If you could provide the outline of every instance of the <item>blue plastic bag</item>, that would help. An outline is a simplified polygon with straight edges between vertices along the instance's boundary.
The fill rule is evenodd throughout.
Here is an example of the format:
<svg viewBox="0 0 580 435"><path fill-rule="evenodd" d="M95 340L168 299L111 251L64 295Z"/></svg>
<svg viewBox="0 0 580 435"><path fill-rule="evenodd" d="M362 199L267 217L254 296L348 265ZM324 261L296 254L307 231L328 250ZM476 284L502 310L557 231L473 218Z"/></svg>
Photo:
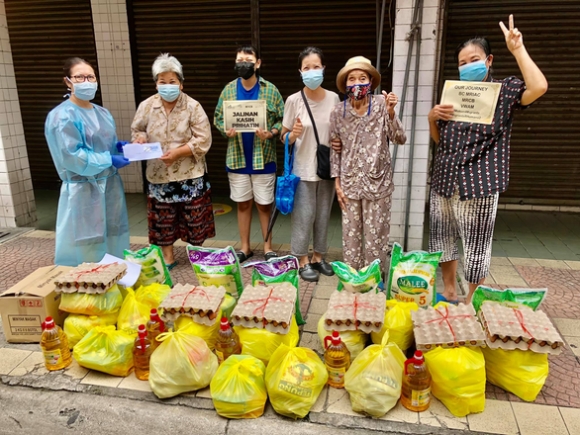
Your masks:
<svg viewBox="0 0 580 435"><path fill-rule="evenodd" d="M289 150L289 146L288 139L289 135L286 135L285 144L284 174L277 178L276 189L276 207L283 215L287 215L293 211L295 194L300 178L292 173L292 169L294 156L294 146L291 153Z"/></svg>

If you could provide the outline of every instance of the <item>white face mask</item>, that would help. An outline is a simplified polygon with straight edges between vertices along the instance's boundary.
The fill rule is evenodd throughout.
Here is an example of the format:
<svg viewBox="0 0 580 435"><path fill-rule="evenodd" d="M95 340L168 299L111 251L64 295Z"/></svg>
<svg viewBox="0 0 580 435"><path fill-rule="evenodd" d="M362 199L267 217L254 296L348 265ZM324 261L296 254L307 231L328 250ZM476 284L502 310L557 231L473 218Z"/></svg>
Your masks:
<svg viewBox="0 0 580 435"><path fill-rule="evenodd" d="M91 101L95 97L98 87L98 82L91 82L85 81L80 83L73 83L73 88L75 97L81 100L86 101Z"/></svg>

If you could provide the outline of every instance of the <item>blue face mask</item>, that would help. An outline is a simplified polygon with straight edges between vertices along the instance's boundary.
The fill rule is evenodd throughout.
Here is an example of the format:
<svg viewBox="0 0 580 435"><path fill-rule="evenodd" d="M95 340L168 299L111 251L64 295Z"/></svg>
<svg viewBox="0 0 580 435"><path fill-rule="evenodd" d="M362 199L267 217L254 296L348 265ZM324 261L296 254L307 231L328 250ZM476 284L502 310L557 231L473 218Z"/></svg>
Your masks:
<svg viewBox="0 0 580 435"><path fill-rule="evenodd" d="M180 91L180 86L178 85L167 84L157 85L158 92L163 100L169 102L173 102L179 97Z"/></svg>
<svg viewBox="0 0 580 435"><path fill-rule="evenodd" d="M487 57L486 59L478 61L463 65L458 68L459 70L460 80L465 81L480 81L484 80L488 72L488 68L486 64Z"/></svg>
<svg viewBox="0 0 580 435"><path fill-rule="evenodd" d="M316 89L322 84L324 77L324 69L315 69L310 71L301 72L302 79L305 86L312 90Z"/></svg>
<svg viewBox="0 0 580 435"><path fill-rule="evenodd" d="M97 82L91 82L85 81L81 83L73 83L73 88L75 97L81 100L88 101L94 99L98 86Z"/></svg>

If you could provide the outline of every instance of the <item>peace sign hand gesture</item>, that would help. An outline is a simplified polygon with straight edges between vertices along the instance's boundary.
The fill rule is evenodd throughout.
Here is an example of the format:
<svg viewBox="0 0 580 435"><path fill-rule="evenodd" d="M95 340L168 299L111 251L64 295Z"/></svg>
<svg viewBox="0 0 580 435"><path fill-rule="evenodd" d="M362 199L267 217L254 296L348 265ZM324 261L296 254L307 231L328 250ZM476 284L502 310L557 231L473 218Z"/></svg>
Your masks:
<svg viewBox="0 0 580 435"><path fill-rule="evenodd" d="M503 22L498 23L504 34L506 42L507 47L513 55L516 51L523 47L523 36L519 30L514 27L514 22L513 15L509 15L509 31Z"/></svg>

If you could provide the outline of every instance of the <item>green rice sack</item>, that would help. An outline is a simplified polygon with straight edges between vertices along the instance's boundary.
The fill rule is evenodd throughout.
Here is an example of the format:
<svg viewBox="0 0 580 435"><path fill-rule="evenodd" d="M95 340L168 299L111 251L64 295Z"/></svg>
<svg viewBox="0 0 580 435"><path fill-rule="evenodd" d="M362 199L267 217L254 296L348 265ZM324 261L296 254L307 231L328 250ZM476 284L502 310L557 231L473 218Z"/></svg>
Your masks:
<svg viewBox="0 0 580 435"><path fill-rule="evenodd" d="M296 289L297 295L295 307L295 315L298 325L302 325L306 323L301 315L300 306L299 281L299 261L293 256L276 257L268 261L249 263L243 267L254 267L252 275L252 285L272 286L281 283L287 282L293 285Z"/></svg>
<svg viewBox="0 0 580 435"><path fill-rule="evenodd" d="M527 306L535 311L540 307L547 294L547 289L511 289L499 290L484 286L478 286L475 291L472 298L472 303L476 312L478 313L484 301L493 301L515 308L519 308L523 305Z"/></svg>
<svg viewBox="0 0 580 435"><path fill-rule="evenodd" d="M156 283L167 285L171 287L173 286L172 280L164 260L161 248L155 245L151 245L135 252L128 250L124 250L124 259L133 263L139 264L142 267L138 281L134 287L147 286Z"/></svg>
<svg viewBox="0 0 580 435"><path fill-rule="evenodd" d="M209 248L187 245L188 257L195 273L201 286L223 286L230 295L237 299L243 291L243 285L239 261L235 250L230 246L223 249Z"/></svg>
<svg viewBox="0 0 580 435"><path fill-rule="evenodd" d="M381 276L381 269L380 260L376 259L368 266L358 271L345 263L339 261L335 261L331 263L333 269L339 281L338 288L336 288L340 291L344 289L353 293L365 293L372 290L376 290L382 279Z"/></svg>
<svg viewBox="0 0 580 435"><path fill-rule="evenodd" d="M387 285L387 299L393 299L403 302L415 302L419 307L424 308L435 304L436 296L436 275L438 264L442 255L442 252L429 253L424 251L411 251L404 253L401 246L397 243L394 244L391 256L391 261L389 277Z"/></svg>

